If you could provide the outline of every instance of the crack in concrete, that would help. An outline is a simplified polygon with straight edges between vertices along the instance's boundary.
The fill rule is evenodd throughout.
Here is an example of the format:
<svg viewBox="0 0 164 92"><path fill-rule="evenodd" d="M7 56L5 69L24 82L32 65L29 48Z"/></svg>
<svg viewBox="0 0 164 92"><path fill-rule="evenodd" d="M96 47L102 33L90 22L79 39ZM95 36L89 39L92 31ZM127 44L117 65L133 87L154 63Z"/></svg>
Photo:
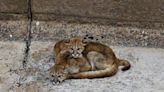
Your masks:
<svg viewBox="0 0 164 92"><path fill-rule="evenodd" d="M28 0L28 10L27 14L28 20L28 24L27 28L28 34L26 41L26 43L25 56L23 62L23 68L27 68L26 67L28 60L30 48L31 42L31 37L32 39L31 35L32 21L33 20L32 17L32 13L31 4L31 0Z"/></svg>

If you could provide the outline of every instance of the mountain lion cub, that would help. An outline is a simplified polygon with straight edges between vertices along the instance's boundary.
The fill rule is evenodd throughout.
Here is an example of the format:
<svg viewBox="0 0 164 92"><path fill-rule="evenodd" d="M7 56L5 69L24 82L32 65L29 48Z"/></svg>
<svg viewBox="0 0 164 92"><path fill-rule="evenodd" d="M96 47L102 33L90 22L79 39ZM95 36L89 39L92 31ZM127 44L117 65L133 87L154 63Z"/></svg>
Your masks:
<svg viewBox="0 0 164 92"><path fill-rule="evenodd" d="M117 59L112 49L109 47L103 44L96 42L84 42L82 39L78 38L71 38L67 40L64 40L60 41L54 45L54 50L56 57L56 63L51 69L51 74L59 77L58 81L63 81L63 80L71 78L98 78L111 76L117 73L119 65L120 66L125 66L121 69L124 71L129 69L131 65L130 64L127 60Z"/></svg>

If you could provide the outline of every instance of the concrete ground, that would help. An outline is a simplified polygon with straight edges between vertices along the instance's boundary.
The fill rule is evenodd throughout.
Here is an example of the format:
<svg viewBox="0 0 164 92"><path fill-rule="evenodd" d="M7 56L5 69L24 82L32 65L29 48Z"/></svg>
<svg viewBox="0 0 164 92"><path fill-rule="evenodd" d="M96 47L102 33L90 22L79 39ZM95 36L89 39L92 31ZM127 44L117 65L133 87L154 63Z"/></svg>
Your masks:
<svg viewBox="0 0 164 92"><path fill-rule="evenodd" d="M54 59L52 50L55 42L51 41L44 42L42 41L33 41L31 44L30 50L28 58L29 63L28 61L26 68L20 67L22 66L22 62L24 58L24 53L25 45L24 43L15 41L11 42L2 42L1 40L0 45L0 53L1 51L0 60L1 63L0 68L0 72L1 70L0 77L1 77L0 82L0 88L1 92L163 92L164 90L164 49L157 48L131 47L125 47L111 46L111 47L114 51L115 52L117 57L127 59L132 65L131 69L125 72L119 71L115 76L111 77L95 79L75 79L67 80L64 82L58 85L52 85L49 78L48 74L48 70L54 63Z"/></svg>
<svg viewBox="0 0 164 92"><path fill-rule="evenodd" d="M108 25L104 25L88 23L89 24L77 23L72 23L52 21L34 21L30 22L25 20L11 21L4 20L6 21L0 21L0 59L0 92L164 92L164 52L163 46L164 38L163 29L140 28L136 27L119 27ZM50 78L49 73L49 69L54 63L55 58L53 54L53 47L56 42L64 38L68 38L73 36L80 36L84 37L88 40L100 42L107 45L111 47L119 58L127 59L132 65L131 69L125 72L119 71L115 76L111 77L95 79L74 79L68 80L58 85L53 85Z"/></svg>

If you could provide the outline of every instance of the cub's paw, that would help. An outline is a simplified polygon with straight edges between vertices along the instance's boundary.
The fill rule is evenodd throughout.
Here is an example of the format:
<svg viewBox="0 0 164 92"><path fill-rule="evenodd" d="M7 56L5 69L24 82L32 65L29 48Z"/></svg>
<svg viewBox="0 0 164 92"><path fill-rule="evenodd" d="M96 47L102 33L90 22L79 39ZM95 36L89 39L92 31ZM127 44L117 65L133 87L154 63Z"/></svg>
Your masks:
<svg viewBox="0 0 164 92"><path fill-rule="evenodd" d="M63 74L59 74L57 75L52 75L52 80L51 81L53 85L57 85L61 83L65 80L66 80L66 76Z"/></svg>
<svg viewBox="0 0 164 92"><path fill-rule="evenodd" d="M61 83L61 80L60 82L57 76L52 76L52 79L50 80L53 85L57 85Z"/></svg>

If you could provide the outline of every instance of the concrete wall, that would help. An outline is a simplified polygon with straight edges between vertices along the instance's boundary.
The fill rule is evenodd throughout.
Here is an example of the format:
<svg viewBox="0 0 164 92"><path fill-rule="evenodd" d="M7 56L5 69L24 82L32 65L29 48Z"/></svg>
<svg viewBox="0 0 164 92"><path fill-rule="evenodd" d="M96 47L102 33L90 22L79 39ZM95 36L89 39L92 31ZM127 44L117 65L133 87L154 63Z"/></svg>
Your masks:
<svg viewBox="0 0 164 92"><path fill-rule="evenodd" d="M10 20L15 20L28 18L26 17L27 13L28 7L28 2L27 1L29 0L0 0L0 20L7 20L5 19Z"/></svg>
<svg viewBox="0 0 164 92"><path fill-rule="evenodd" d="M33 15L38 19L43 19L40 17L36 15L42 14L47 16L44 16L44 19L51 20L47 17L54 15L52 16L72 16L76 17L76 16L80 17L99 18L105 19L107 20L126 21L149 21L160 22L164 22L164 1L162 0L93 0L91 1L85 0L40 0L0 0L0 13L9 13L18 14L27 13L29 5L28 1L29 2L30 2L32 10Z"/></svg>
<svg viewBox="0 0 164 92"><path fill-rule="evenodd" d="M86 17L97 18L103 18L120 21L157 21L164 22L164 1L162 0L61 0L32 0L32 10L34 13L35 14L42 14L40 13L49 14L61 15L76 16Z"/></svg>

